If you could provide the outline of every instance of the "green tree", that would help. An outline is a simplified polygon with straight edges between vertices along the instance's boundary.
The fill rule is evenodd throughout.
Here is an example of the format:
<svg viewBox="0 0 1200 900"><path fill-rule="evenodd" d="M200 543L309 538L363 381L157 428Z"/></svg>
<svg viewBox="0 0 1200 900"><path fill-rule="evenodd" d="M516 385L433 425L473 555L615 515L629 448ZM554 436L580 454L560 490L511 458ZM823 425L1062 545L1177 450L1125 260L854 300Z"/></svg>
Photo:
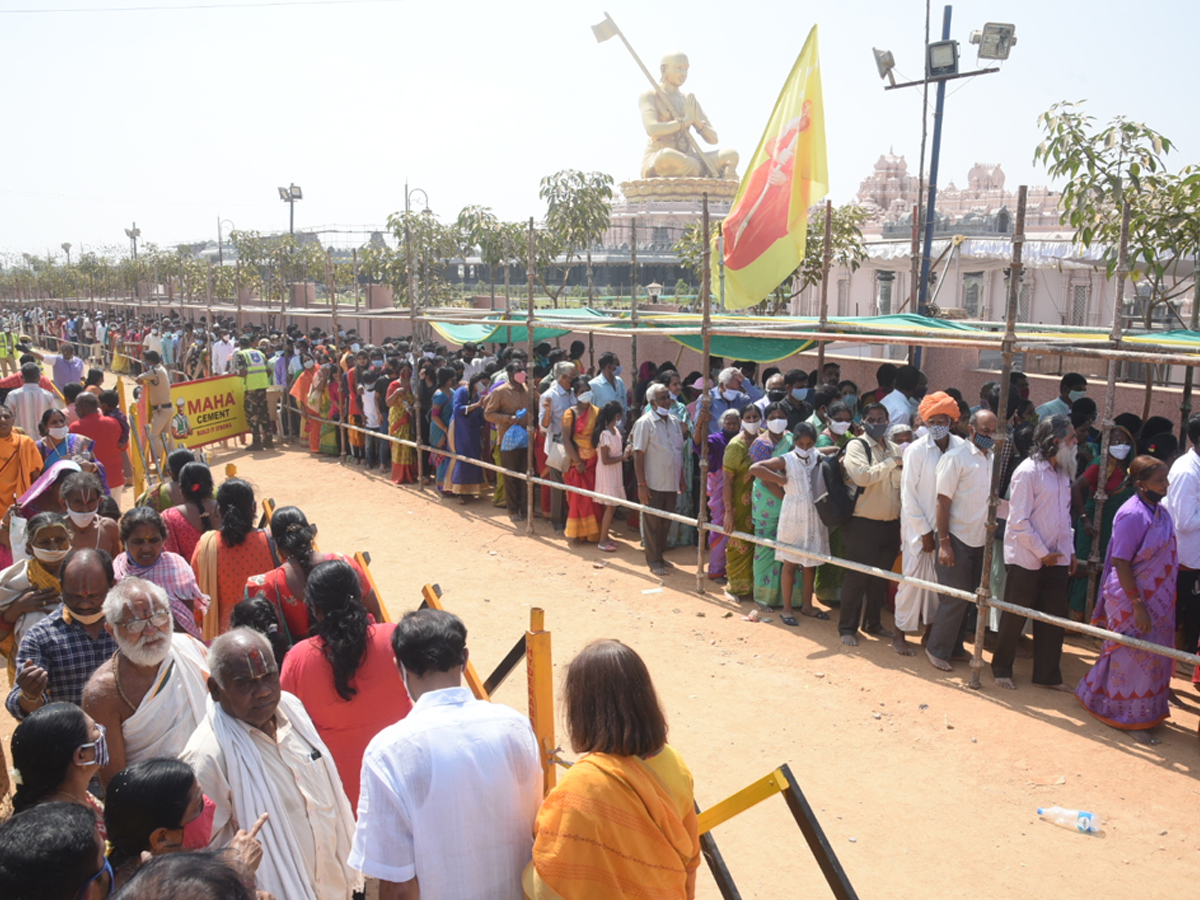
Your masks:
<svg viewBox="0 0 1200 900"><path fill-rule="evenodd" d="M585 252L589 261L587 279L591 282L590 248L608 230L611 220L612 176L597 172L589 173L568 169L542 179L538 196L547 202L545 221L537 241L537 280L550 296L555 309L566 285L573 265ZM561 278L556 288L550 288L543 274L552 267L561 270Z"/></svg>

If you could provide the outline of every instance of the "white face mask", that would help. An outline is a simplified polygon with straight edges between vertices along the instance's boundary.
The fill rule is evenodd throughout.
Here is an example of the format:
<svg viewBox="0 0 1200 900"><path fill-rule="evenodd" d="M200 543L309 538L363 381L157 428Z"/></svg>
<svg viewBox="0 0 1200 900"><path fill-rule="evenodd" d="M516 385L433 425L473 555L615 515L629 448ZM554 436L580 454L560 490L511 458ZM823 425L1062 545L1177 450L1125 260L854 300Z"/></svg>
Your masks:
<svg viewBox="0 0 1200 900"><path fill-rule="evenodd" d="M758 433L761 427L761 421L743 421L742 425L743 429L750 435L754 435Z"/></svg>
<svg viewBox="0 0 1200 900"><path fill-rule="evenodd" d="M787 430L788 424L787 419L782 419L779 418L775 419L767 420L767 428L770 433L778 435L783 433Z"/></svg>
<svg viewBox="0 0 1200 900"><path fill-rule="evenodd" d="M311 359L307 359L303 361L303 369L311 369L315 366L315 361Z"/></svg>
<svg viewBox="0 0 1200 900"><path fill-rule="evenodd" d="M67 514L71 521L77 528L86 529L92 524L97 515L97 511L85 512L79 512L68 509Z"/></svg>
<svg viewBox="0 0 1200 900"><path fill-rule="evenodd" d="M740 391L725 389L721 389L721 395L726 402L734 402L742 396Z"/></svg>
<svg viewBox="0 0 1200 900"><path fill-rule="evenodd" d="M845 434L850 429L852 422L834 421L829 422L829 430L834 434L839 436Z"/></svg>
<svg viewBox="0 0 1200 900"><path fill-rule="evenodd" d="M70 435L69 427L63 426L64 427L53 428L49 428L48 431L49 436L56 440L64 440Z"/></svg>
<svg viewBox="0 0 1200 900"><path fill-rule="evenodd" d="M593 397L593 391L586 391L576 397L578 403L583 404L591 404Z"/></svg>
<svg viewBox="0 0 1200 900"><path fill-rule="evenodd" d="M810 462L813 456L814 450L812 449L805 449L795 448L793 452L802 461L806 463Z"/></svg>
<svg viewBox="0 0 1200 900"><path fill-rule="evenodd" d="M35 547L32 547L33 555L39 560L46 563L56 563L61 562L70 551L69 549L61 550L52 550Z"/></svg>
<svg viewBox="0 0 1200 900"><path fill-rule="evenodd" d="M1124 460L1129 454L1132 448L1127 444L1122 444L1120 445L1113 445L1109 447L1109 454L1119 460Z"/></svg>
<svg viewBox="0 0 1200 900"><path fill-rule="evenodd" d="M917 428L914 434L914 438L921 438L929 434L929 430L926 426L922 425Z"/></svg>
<svg viewBox="0 0 1200 900"><path fill-rule="evenodd" d="M665 418L669 416L671 411L667 408L655 407L654 409L657 414L662 417Z"/></svg>

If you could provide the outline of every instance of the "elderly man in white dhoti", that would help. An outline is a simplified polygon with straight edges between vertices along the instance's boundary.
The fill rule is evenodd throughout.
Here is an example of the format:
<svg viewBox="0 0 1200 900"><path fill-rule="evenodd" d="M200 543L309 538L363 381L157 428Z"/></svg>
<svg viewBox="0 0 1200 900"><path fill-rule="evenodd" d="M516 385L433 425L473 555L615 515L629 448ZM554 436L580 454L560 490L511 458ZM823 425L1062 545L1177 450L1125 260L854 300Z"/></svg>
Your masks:
<svg viewBox="0 0 1200 900"><path fill-rule="evenodd" d="M206 647L187 633L172 633L173 619L168 596L161 586L129 575L109 590L104 603L105 627L117 643L118 651L92 674L83 691L82 708L108 731L109 761L98 773L104 785L126 766L148 758L178 756L206 712L208 668Z"/></svg>
<svg viewBox="0 0 1200 900"><path fill-rule="evenodd" d="M189 741L180 759L192 765L203 793L215 803L211 848L223 847L241 827L247 827L266 811L270 817L258 836L264 856L257 872L257 887L283 900L348 900L361 886L362 878L347 865L355 822L333 759L299 700L280 689L279 669L265 636L246 628L236 628L214 640L208 658L210 668L208 713Z"/></svg>
<svg viewBox="0 0 1200 900"><path fill-rule="evenodd" d="M917 411L929 432L915 439L906 451L901 486L901 546L903 575L933 582L938 582L936 567L937 545L937 501L936 479L937 467L944 454L964 441L949 431L957 417L957 402L943 391L926 395ZM906 642L906 633L915 634L934 621L940 599L935 592L906 583L899 586L895 599L895 631L892 644L894 651L903 656L912 656L913 651Z"/></svg>

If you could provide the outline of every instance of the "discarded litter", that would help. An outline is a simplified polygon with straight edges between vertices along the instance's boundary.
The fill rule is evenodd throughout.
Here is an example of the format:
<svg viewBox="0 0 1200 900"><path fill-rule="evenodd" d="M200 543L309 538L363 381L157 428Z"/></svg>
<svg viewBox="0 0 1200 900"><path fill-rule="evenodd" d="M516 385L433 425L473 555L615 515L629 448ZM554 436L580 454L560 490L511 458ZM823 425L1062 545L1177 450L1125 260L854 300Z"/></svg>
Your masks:
<svg viewBox="0 0 1200 900"><path fill-rule="evenodd" d="M1094 834L1100 833L1102 825L1100 818L1095 813L1079 810L1073 810L1056 806L1047 808L1038 807L1037 814L1047 821L1064 828L1077 831L1081 833Z"/></svg>
<svg viewBox="0 0 1200 900"><path fill-rule="evenodd" d="M1031 780L1030 784L1037 786L1065 785L1065 775L1058 775L1056 776L1048 776L1038 777Z"/></svg>
<svg viewBox="0 0 1200 900"><path fill-rule="evenodd" d="M644 595L658 594L663 593L663 588L659 587L654 588L645 589L640 592Z"/></svg>

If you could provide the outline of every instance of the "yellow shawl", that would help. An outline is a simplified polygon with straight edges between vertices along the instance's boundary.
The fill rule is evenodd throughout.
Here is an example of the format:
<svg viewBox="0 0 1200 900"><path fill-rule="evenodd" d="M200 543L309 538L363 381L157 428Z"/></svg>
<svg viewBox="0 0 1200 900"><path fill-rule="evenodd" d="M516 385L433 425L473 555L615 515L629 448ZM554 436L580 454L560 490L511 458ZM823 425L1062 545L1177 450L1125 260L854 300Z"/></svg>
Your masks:
<svg viewBox="0 0 1200 900"><path fill-rule="evenodd" d="M695 888L692 874L701 860L696 814L688 797L682 818L680 812L681 798L645 763L638 759L593 753L576 762L545 800L537 817L533 864L539 882L563 900L584 900L626 898L630 900L685 900ZM674 750L668 747L663 750L678 759Z"/></svg>
<svg viewBox="0 0 1200 900"><path fill-rule="evenodd" d="M202 534L193 557L193 566L201 592L209 596L211 601L204 613L201 626L203 640L208 644L219 635L220 623L219 575L218 564L218 544L219 530L210 530Z"/></svg>

